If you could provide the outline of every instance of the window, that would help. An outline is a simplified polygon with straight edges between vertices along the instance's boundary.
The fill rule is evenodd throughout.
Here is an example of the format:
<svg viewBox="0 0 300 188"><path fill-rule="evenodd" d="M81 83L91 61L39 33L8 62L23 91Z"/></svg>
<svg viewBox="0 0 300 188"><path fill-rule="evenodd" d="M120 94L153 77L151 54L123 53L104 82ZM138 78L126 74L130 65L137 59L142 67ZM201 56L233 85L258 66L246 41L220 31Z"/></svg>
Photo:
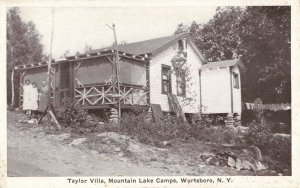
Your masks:
<svg viewBox="0 0 300 188"><path fill-rule="evenodd" d="M187 45L186 39L181 39L183 40L179 40L178 43L178 48L179 52L182 52L185 58L186 56L187 58L187 51L186 53Z"/></svg>
<svg viewBox="0 0 300 188"><path fill-rule="evenodd" d="M184 49L184 45L182 40L179 40L178 43L178 47L180 51L183 51Z"/></svg>
<svg viewBox="0 0 300 188"><path fill-rule="evenodd" d="M170 66L162 65L162 92L163 94L170 93L171 93L171 68Z"/></svg>
<svg viewBox="0 0 300 188"><path fill-rule="evenodd" d="M181 73L177 73L176 77L177 85L177 95L180 96L185 96L186 94L186 84L185 73L181 71L179 72Z"/></svg>
<svg viewBox="0 0 300 188"><path fill-rule="evenodd" d="M235 73L233 73L233 76L234 80L233 78L234 84L234 88L239 89L239 74Z"/></svg>

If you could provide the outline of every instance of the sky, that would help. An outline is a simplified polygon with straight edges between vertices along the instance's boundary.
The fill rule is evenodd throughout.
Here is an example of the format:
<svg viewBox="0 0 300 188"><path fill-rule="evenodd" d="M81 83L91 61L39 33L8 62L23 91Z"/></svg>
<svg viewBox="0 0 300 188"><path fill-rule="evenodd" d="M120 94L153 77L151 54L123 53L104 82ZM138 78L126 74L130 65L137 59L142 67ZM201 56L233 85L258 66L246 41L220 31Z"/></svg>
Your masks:
<svg viewBox="0 0 300 188"><path fill-rule="evenodd" d="M78 7L74 8L66 7L54 9L54 33L52 53L54 58L60 58L68 50L72 55L78 51L82 52L86 45L90 45L94 49L110 46L113 42L113 32L106 24L111 25L113 22L116 26L116 31L118 43L124 41L128 43L166 36L173 34L178 24L182 23L189 26L194 20L198 23L205 23L214 16L216 7L182 7L160 7L98 7L94 8L90 7ZM35 24L37 29L42 36L42 43L45 47L44 52L49 55L50 47L51 29L52 21L52 8L40 7L20 7L21 17L25 22L31 21Z"/></svg>

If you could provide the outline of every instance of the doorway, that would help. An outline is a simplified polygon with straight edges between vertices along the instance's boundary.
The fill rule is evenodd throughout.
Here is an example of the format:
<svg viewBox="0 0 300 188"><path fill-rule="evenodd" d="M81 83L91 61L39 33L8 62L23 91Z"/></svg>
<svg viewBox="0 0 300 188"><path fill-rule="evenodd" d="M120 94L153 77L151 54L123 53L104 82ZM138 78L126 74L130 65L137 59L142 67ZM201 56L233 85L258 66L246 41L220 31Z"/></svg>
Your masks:
<svg viewBox="0 0 300 188"><path fill-rule="evenodd" d="M70 97L71 97L71 85L72 87L71 80L71 67L72 67L69 62L64 63L60 64L60 70L59 77L60 75L59 94L60 104L62 105L64 100Z"/></svg>

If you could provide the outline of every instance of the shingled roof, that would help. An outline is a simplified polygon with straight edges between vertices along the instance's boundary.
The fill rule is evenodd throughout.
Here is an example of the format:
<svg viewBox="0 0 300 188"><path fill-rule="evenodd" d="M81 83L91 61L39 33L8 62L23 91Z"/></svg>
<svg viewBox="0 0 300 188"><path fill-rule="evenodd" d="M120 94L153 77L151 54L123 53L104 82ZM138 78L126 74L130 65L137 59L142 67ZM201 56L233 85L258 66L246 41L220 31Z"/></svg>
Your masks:
<svg viewBox="0 0 300 188"><path fill-rule="evenodd" d="M119 50L126 53L138 55L143 54L151 54L160 49L172 42L184 37L188 34L184 33L182 34L177 34L170 36L157 38L143 41L121 45L119 46Z"/></svg>
<svg viewBox="0 0 300 188"><path fill-rule="evenodd" d="M175 43L180 39L186 38L191 39L188 33L182 33L180 34L176 34L169 36L162 37L148 40L131 43L126 44L122 45L119 45L119 52L121 52L124 56L139 60L145 61L145 58L149 58L146 55L154 56L162 51L166 48ZM115 49L111 46L106 48L96 49L77 55L73 55L66 57L61 60L55 60L55 63L58 63L71 60L84 58L91 57L98 57L97 53L98 54L103 54L103 52L108 52L113 53ZM207 61L203 55L196 46L193 42L192 40L188 40L193 48L194 48L196 53L200 59L204 62L208 62ZM15 67L18 68L44 66L48 63L46 62L42 62L40 63L28 63L28 65L20 66Z"/></svg>
<svg viewBox="0 0 300 188"><path fill-rule="evenodd" d="M222 67L229 67L237 65L241 67L239 68L245 69L245 68L241 60L239 59L234 59L230 60L227 60L215 62L208 62L208 63L203 65L201 68L202 69L212 69Z"/></svg>
<svg viewBox="0 0 300 188"><path fill-rule="evenodd" d="M153 54L173 42L178 40L178 39L186 37L189 34L185 33L180 33L182 34L177 34L169 36L152 39L148 40L131 43L126 44L122 45L119 45L119 51L122 52L135 55L152 54ZM102 49L98 49L87 52L89 53L93 53L98 52L104 50ZM108 47L110 48L103 48L106 49L112 49L112 47Z"/></svg>

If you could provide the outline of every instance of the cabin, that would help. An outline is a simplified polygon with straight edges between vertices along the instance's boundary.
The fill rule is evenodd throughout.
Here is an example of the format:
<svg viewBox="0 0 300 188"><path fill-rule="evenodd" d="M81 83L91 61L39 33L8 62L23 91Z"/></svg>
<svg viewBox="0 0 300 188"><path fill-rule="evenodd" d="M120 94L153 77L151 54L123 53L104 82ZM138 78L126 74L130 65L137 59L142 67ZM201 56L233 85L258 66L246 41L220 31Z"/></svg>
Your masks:
<svg viewBox="0 0 300 188"><path fill-rule="evenodd" d="M149 109L152 104L156 104L160 106L162 111L171 113L177 110L179 107L183 114L193 114L201 112L204 114L241 114L241 94L240 69L243 68L241 60L237 59L217 62L208 62L187 33L183 33L144 41L126 44L119 46L119 63L117 66L116 49L111 47L92 51L78 55L70 56L53 61L51 65L51 93L53 106L58 109L62 108L64 99L71 98L75 100L77 107L87 109L100 109L115 108L120 101L121 109L131 109L144 108ZM26 63L23 65L14 67L22 73L20 84L28 79L32 82L36 82L40 88L42 81L47 79L47 62L33 63ZM177 109L174 108L174 98L177 105ZM20 106L22 102L22 96L20 96ZM23 84L21 84L21 94Z"/></svg>

